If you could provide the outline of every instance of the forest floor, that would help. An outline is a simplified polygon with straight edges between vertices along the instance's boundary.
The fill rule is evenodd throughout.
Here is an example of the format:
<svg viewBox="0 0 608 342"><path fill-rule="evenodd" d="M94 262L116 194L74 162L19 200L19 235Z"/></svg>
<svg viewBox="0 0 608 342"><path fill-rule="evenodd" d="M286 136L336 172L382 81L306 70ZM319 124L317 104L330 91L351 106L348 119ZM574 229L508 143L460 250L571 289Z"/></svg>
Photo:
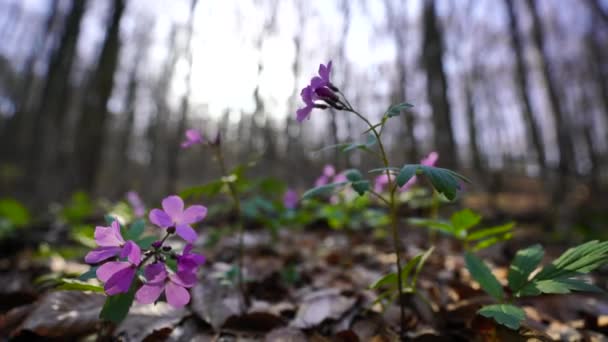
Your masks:
<svg viewBox="0 0 608 342"><path fill-rule="evenodd" d="M117 326L101 323L98 316L105 299L104 294L72 291L56 291L39 277L51 274L80 274L88 269L80 257L64 258L57 255L36 258L34 249L24 246L5 246L0 263L0 335L15 341L52 340L191 341L398 341L399 307L395 302L376 303L378 292L370 290L370 285L383 275L392 271L395 257L389 239L369 230L352 232L318 228L303 230L283 230L275 238L266 230L248 231L245 236L244 264L248 307L234 284L234 269L231 263L236 259L236 238L224 237L212 248L204 249L208 261L199 275L201 280L192 290L192 300L186 308L176 310L163 303L133 306L127 319ZM414 341L522 341L526 340L605 341L608 335L608 298L603 294L577 294L535 297L517 302L526 310L527 318L518 331L511 330L475 314L482 305L492 303L492 299L473 281L465 267L461 247L453 240L439 236L434 243L435 247L419 277L417 295L405 296L407 338ZM513 239L485 250L481 254L491 266L494 274L505 284L509 262L517 250L548 238L538 228L519 227ZM413 228L401 232L406 255L409 259L429 247L431 238L427 231ZM552 244L546 249L545 262L554 258L568 247ZM594 283L602 289L608 286L608 271L594 272Z"/></svg>

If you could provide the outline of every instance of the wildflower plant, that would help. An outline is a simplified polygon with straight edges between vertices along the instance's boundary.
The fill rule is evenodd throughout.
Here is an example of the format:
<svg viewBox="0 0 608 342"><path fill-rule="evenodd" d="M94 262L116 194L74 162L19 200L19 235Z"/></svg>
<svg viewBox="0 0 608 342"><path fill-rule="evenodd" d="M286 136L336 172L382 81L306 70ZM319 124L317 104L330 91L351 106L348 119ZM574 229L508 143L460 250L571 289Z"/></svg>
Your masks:
<svg viewBox="0 0 608 342"><path fill-rule="evenodd" d="M414 177L425 176L436 190L450 200L454 199L462 181L468 181L466 178L450 170L434 167L432 163L418 164L407 164L401 167L392 166L389 161L387 152L382 141L382 135L385 124L413 106L407 103L396 104L388 108L382 116L380 122L374 124L369 119L354 108L340 89L331 82L332 61L325 65L321 64L317 75L312 78L307 86L302 89L301 94L304 106L297 110L296 117L298 123L310 118L315 109L321 110L332 109L355 116L365 123L367 138L365 142L355 142L331 146L328 148L338 148L344 152L355 150L363 150L377 157L380 163L380 167L366 172L372 174L379 174L383 177L387 191L383 193L376 191L369 180L364 177L364 173L355 169L348 170L344 174L345 178L330 183L322 184L306 192L302 198L308 198L321 194L329 193L349 186L361 196L368 192L389 208L393 245L396 256L396 277L401 319L401 336L405 331L405 308L402 300L406 287L412 284L404 284L405 280L403 276L404 268L412 268L414 264L403 264L399 232L399 220L397 210L398 205L396 195L400 188L413 181Z"/></svg>
<svg viewBox="0 0 608 342"><path fill-rule="evenodd" d="M107 216L108 226L99 226L95 228L94 239L97 246L85 256L85 262L92 265L91 270L81 276L80 281L95 277L103 283L103 291L108 297L100 315L102 319L115 322L119 322L125 318L134 300L143 304L154 303L163 299L170 305L176 308L185 306L190 300L189 289L196 284L198 267L205 263L205 257L191 251L198 236L192 225L204 219L207 213L207 208L201 205L193 205L185 208L183 200L179 196L173 195L165 198L162 202L162 209L152 209L148 216L149 220L163 235L160 239L141 236L145 229L145 221L141 219L134 221L129 228L121 226L118 220ZM180 253L167 244L169 238L176 236L185 241L185 245ZM91 286L70 282L71 289L91 290Z"/></svg>

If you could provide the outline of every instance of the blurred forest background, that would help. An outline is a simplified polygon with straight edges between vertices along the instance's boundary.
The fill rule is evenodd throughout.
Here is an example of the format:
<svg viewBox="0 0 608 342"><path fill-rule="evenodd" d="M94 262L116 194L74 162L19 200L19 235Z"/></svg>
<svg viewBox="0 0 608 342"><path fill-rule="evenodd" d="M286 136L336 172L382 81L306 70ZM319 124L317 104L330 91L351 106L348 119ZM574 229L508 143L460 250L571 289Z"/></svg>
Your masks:
<svg viewBox="0 0 608 342"><path fill-rule="evenodd" d="M329 1L267 0L199 1L195 0L0 0L0 195L15 197L36 207L67 199L76 189L115 199L134 189L152 201L185 186L202 183L220 174L203 148L180 152L179 146L186 128L199 128L210 138L220 131L230 165L258 160L251 173L275 176L300 189L309 188L327 162L338 167L377 167L358 154L343 154L330 150L320 153L311 153L328 144L362 138L363 127L355 118L340 112L314 111L312 120L297 124L294 113L300 103L299 93L322 62L334 61L333 81L361 111L379 119L389 104L406 101L416 106L386 132L393 161L414 163L434 149L440 153L439 166L457 169L476 181L469 192L483 194L469 200L497 207L518 207L520 220L530 213L547 212L568 222L594 208L599 214L607 207L604 194L608 184L608 2L600 0L340 0Z"/></svg>

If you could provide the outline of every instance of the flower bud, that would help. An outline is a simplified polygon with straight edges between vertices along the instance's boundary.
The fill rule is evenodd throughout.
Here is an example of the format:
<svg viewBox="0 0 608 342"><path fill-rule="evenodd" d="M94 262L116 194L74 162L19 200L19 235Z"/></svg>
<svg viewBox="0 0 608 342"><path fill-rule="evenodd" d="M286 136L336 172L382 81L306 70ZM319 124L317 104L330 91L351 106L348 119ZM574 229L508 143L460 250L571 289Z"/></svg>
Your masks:
<svg viewBox="0 0 608 342"><path fill-rule="evenodd" d="M327 85L331 90L335 92L339 92L339 88L338 88L330 82L330 83L327 84Z"/></svg>
<svg viewBox="0 0 608 342"><path fill-rule="evenodd" d="M156 241L152 243L151 246L157 249L161 247L162 246L162 242L160 241Z"/></svg>
<svg viewBox="0 0 608 342"><path fill-rule="evenodd" d="M163 246L162 249L163 251L167 252L171 250L173 248L170 246Z"/></svg>
<svg viewBox="0 0 608 342"><path fill-rule="evenodd" d="M334 92L329 89L325 87L323 87L315 89L315 93L323 100L330 100L334 102L338 101L340 99L339 98Z"/></svg>
<svg viewBox="0 0 608 342"><path fill-rule="evenodd" d="M323 104L319 104L315 103L314 106L314 108L321 109L327 109L330 107L327 105Z"/></svg>
<svg viewBox="0 0 608 342"><path fill-rule="evenodd" d="M174 227L171 227L167 228L167 233L170 234L174 234L176 230L176 228Z"/></svg>

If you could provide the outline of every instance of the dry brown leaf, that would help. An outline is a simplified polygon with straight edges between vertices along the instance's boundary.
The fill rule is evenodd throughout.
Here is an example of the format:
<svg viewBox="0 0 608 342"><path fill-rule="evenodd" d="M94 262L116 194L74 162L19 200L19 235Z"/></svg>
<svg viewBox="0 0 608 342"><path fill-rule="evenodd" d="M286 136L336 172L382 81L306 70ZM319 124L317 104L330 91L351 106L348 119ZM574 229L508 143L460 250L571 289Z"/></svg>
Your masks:
<svg viewBox="0 0 608 342"><path fill-rule="evenodd" d="M19 328L19 331L28 330L33 332L40 336L51 337L60 337L64 338L72 336L77 336L95 331L97 323L99 322L99 313L105 300L105 296L99 294L95 294L76 291L58 291L49 293L36 303L36 307L28 316Z"/></svg>

